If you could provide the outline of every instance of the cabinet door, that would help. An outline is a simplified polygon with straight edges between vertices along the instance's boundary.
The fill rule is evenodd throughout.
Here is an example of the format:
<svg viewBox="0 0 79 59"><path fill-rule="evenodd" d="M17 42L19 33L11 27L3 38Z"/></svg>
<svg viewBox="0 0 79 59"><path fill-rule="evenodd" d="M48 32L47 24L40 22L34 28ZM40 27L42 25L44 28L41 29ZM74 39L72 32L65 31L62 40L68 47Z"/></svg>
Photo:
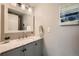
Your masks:
<svg viewBox="0 0 79 59"><path fill-rule="evenodd" d="M33 42L23 47L27 50L25 52L24 50L25 56L41 56L42 54L42 40L38 40L38 41Z"/></svg>
<svg viewBox="0 0 79 59"><path fill-rule="evenodd" d="M31 43L23 47L27 50L24 52L25 54L25 56L34 56L34 50L33 43Z"/></svg>
<svg viewBox="0 0 79 59"><path fill-rule="evenodd" d="M21 48L17 48L13 50L6 52L0 55L3 56L23 56L24 54L22 51L23 47L19 47Z"/></svg>
<svg viewBox="0 0 79 59"><path fill-rule="evenodd" d="M42 54L42 40L37 40L39 41L34 42L34 55L37 56L41 56Z"/></svg>

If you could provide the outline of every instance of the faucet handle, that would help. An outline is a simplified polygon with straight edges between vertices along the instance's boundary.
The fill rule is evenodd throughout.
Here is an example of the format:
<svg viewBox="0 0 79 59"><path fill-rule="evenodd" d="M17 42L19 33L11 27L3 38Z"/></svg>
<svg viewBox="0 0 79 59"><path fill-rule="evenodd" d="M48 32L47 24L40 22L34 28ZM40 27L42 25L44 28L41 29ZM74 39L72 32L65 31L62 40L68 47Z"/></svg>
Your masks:
<svg viewBox="0 0 79 59"><path fill-rule="evenodd" d="M5 40L9 40L10 39L9 35L8 37L5 37Z"/></svg>

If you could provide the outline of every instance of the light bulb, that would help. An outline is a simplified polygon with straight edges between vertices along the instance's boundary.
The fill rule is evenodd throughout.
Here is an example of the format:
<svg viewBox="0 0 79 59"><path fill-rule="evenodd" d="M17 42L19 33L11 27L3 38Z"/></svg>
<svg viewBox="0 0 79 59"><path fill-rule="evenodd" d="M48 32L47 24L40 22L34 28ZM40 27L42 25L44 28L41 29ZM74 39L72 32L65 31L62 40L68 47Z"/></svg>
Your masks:
<svg viewBox="0 0 79 59"><path fill-rule="evenodd" d="M30 6L28 9L29 12L32 12L32 8Z"/></svg>

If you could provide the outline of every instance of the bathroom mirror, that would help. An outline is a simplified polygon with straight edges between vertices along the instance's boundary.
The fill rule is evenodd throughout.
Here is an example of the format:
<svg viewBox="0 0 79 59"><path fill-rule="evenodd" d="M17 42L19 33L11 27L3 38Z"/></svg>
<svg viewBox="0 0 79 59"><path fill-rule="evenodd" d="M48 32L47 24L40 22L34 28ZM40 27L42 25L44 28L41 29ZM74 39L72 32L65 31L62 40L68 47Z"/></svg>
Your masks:
<svg viewBox="0 0 79 59"><path fill-rule="evenodd" d="M27 31L33 32L33 12L31 10L29 14L29 12L26 8L26 13L24 13L25 11L21 9L18 8L12 9L12 5L11 8L9 5L9 9L7 5L6 5L4 13L5 19L4 17L5 26L4 24L5 33L9 33L20 32L29 32Z"/></svg>

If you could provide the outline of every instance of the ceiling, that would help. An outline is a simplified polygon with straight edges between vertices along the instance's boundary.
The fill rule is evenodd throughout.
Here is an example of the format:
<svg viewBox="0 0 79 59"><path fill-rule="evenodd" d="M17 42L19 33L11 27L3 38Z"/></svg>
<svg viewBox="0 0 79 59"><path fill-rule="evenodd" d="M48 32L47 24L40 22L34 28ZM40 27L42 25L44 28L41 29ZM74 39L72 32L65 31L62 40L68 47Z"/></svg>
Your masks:
<svg viewBox="0 0 79 59"><path fill-rule="evenodd" d="M37 3L26 3L26 5L28 5L32 7L35 7L39 4Z"/></svg>

